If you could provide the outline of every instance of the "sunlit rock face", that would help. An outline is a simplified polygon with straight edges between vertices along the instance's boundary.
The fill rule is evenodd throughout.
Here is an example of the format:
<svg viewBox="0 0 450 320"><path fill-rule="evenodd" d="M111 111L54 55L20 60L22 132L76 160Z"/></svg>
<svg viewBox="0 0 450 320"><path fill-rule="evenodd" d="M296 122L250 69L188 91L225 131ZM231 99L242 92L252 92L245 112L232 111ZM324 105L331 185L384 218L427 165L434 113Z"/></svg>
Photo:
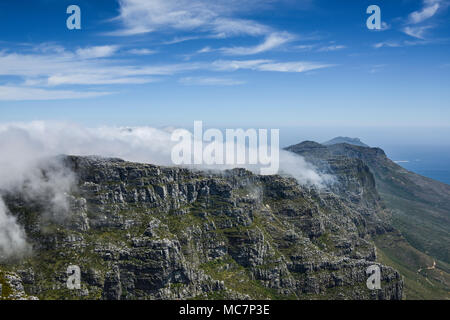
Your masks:
<svg viewBox="0 0 450 320"><path fill-rule="evenodd" d="M368 290L366 268L376 263L376 251L370 237L389 228L382 218L383 213L370 171L361 163L334 163L335 169L340 169L339 181L324 189L302 186L294 179L280 176L259 176L242 169L237 169L220 173L197 172L184 169L126 162L118 159L106 159L90 157L64 157L63 162L75 175L75 184L66 198L69 213L62 219L52 219L43 213L45 203L23 199L20 194L6 194L4 199L11 213L24 229L33 253L19 259L11 259L0 264L0 269L13 271L22 284L24 294L42 299L185 299L189 298L268 299L402 299L403 283L399 274L392 268L380 265L382 289ZM81 285L79 289L69 290L67 268L71 265L79 266L81 273ZM344 193L339 186L348 185Z"/></svg>

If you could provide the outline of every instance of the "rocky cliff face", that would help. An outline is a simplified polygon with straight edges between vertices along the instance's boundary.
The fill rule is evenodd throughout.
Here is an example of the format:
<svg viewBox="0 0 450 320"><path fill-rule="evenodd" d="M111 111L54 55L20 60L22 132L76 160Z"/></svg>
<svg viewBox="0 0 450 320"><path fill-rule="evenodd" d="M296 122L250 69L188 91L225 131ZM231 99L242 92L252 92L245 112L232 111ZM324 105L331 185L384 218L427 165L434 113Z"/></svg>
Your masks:
<svg viewBox="0 0 450 320"><path fill-rule="evenodd" d="M186 169L161 167L144 164L129 163L122 160L78 157L65 157L64 162L77 176L77 187L66 197L70 205L69 215L57 222L42 217L43 204L26 202L19 194L9 194L4 197L9 208L25 228L29 241L33 246L33 256L16 261L0 264L0 269L18 277L23 285L25 294L45 299L184 299L198 298L223 299L402 299L403 283L399 274L391 268L381 265L382 289L372 291L366 288L366 268L375 263L376 251L370 239L371 234L384 232L389 226L383 225L383 207L379 204L372 174L363 163L337 162L331 164L337 173L337 182L328 190L319 190L299 185L294 179L277 176L260 176L241 169L218 173L194 172ZM69 290L66 286L68 265L78 265L81 271L81 290Z"/></svg>
<svg viewBox="0 0 450 320"><path fill-rule="evenodd" d="M415 248L440 260L445 264L450 263L450 238L448 230L450 230L450 186L446 184L418 175L403 168L389 159L382 149L356 146L345 143L326 146L313 142L308 141L286 148L288 150L300 155L327 171L330 162L339 161L352 161L361 162L369 168L375 181L376 187L383 201L392 212L393 220L393 226L401 231L402 233ZM444 268L448 273L448 265Z"/></svg>
<svg viewBox="0 0 450 320"><path fill-rule="evenodd" d="M351 145L347 143L335 144L326 146L315 142L307 141L290 147L286 149L304 157L309 161L317 165L322 171L334 174L344 188L335 192L344 194L350 190L357 190L359 184L350 182L358 174L349 174L352 170L357 171L357 167L369 169L371 174L362 180L368 188L372 188L373 180L377 191L386 209L379 212L384 222L382 231L393 231L374 238L380 249L380 260L400 269L405 277L405 295L407 299L448 299L450 284L450 245L449 231L450 227L450 186L440 182L418 175L403 168L389 159L382 149ZM435 264L437 266L426 274L416 273L424 266L430 266ZM374 193L369 193L368 201ZM353 163L348 169L346 164ZM335 162L343 165L334 166Z"/></svg>

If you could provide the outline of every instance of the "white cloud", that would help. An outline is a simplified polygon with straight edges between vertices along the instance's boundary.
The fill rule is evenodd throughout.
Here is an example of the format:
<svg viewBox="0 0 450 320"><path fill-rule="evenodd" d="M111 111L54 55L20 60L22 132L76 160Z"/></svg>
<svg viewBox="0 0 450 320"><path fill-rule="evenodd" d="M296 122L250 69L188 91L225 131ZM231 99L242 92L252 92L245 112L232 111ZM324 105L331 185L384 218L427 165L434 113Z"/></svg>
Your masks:
<svg viewBox="0 0 450 320"><path fill-rule="evenodd" d="M314 49L314 51L321 52L328 52L342 50L348 47L344 45L333 44L335 42L331 42L327 44L318 44L320 43L312 44L298 45L294 46L294 48L299 50L306 51L310 51Z"/></svg>
<svg viewBox="0 0 450 320"><path fill-rule="evenodd" d="M126 51L129 53L135 55L149 55L154 54L158 51L154 50L152 50L144 48L142 49L133 49Z"/></svg>
<svg viewBox="0 0 450 320"><path fill-rule="evenodd" d="M261 59L257 60L231 60L233 61L227 60L218 60L214 62L213 62L212 66L217 70L222 71L232 71L242 69L257 69L257 67L263 64L272 62L270 61L272 60L266 60Z"/></svg>
<svg viewBox="0 0 450 320"><path fill-rule="evenodd" d="M191 85L212 86L231 86L244 84L246 82L228 78L206 77L184 77L179 80L180 83L187 85Z"/></svg>
<svg viewBox="0 0 450 320"><path fill-rule="evenodd" d="M416 25L428 20L436 15L440 11L441 11L449 6L449 0L423 0L423 7L419 10L413 12L409 15L407 20L406 25L402 30L405 34L418 39L425 40L427 35L426 34L427 30L431 29L437 26L435 23L431 24L416 26Z"/></svg>
<svg viewBox="0 0 450 320"><path fill-rule="evenodd" d="M391 41L385 41L383 42L376 43L372 46L375 48L390 47L400 47L403 45L397 42Z"/></svg>
<svg viewBox="0 0 450 320"><path fill-rule="evenodd" d="M197 51L197 53L201 54L202 53L208 53L214 51L211 47L207 46Z"/></svg>
<svg viewBox="0 0 450 320"><path fill-rule="evenodd" d="M125 84L141 84L155 82L159 80L155 78L143 77L117 77L113 78L109 75L99 74L62 74L60 75L53 75L49 76L45 83L50 86L67 85L76 85L80 84L87 85L102 85ZM30 82L26 82L26 84L30 84Z"/></svg>
<svg viewBox="0 0 450 320"><path fill-rule="evenodd" d="M303 72L320 69L330 67L333 65L311 63L313 62L279 62L277 63L268 63L258 66L257 70L264 71L290 72Z"/></svg>
<svg viewBox="0 0 450 320"><path fill-rule="evenodd" d="M386 47L395 48L412 46L423 45L433 43L433 41L427 40L418 39L412 41L408 40L400 41L387 41L376 43L372 45L375 49Z"/></svg>
<svg viewBox="0 0 450 320"><path fill-rule="evenodd" d="M293 48L306 51L309 51L313 49L313 48L317 46L313 44L310 44L306 45L298 45Z"/></svg>
<svg viewBox="0 0 450 320"><path fill-rule="evenodd" d="M318 49L319 52L327 52L341 50L346 48L346 46L342 45L331 45L329 46L325 46Z"/></svg>
<svg viewBox="0 0 450 320"><path fill-rule="evenodd" d="M77 155L81 156L94 155L106 157L117 157L125 160L169 166L173 166L172 157L172 147L179 143L172 141L170 130L162 130L150 127L106 127L88 128L74 124L55 122L40 122L0 124L0 147L6 154L0 161L0 188L16 185L16 180L23 181L24 173L30 176L27 169L41 159L62 154ZM280 167L282 171L298 178L301 183L323 183L323 176L314 171L314 167L304 162L303 158L289 152L280 150ZM230 166L220 166L216 165L210 168L221 170L230 168ZM65 179L61 179L63 187L67 185ZM35 184L36 193L39 188L40 182ZM196 167L202 169L207 169L207 165ZM56 188L64 191L67 187ZM259 168L252 168L259 173ZM53 184L59 183L56 178Z"/></svg>
<svg viewBox="0 0 450 320"><path fill-rule="evenodd" d="M45 53L54 53L61 54L65 53L65 48L57 44L50 42L45 42L34 46L33 49L34 52Z"/></svg>
<svg viewBox="0 0 450 320"><path fill-rule="evenodd" d="M187 29L193 29L206 24L212 20L216 15L213 10L212 6L207 4L203 5L196 1L191 1L156 0L152 1L134 0L120 0L120 14L119 18L125 26L125 30L121 31L123 35L137 34L150 32L160 28Z"/></svg>
<svg viewBox="0 0 450 320"><path fill-rule="evenodd" d="M385 31L390 29L391 27L392 26L387 23L383 21L381 23L381 29L377 30L378 29L374 29L377 31Z"/></svg>
<svg viewBox="0 0 450 320"><path fill-rule="evenodd" d="M76 52L77 56L81 58L82 59L89 59L102 58L111 56L118 50L118 46L104 45L106 46L95 46L77 49Z"/></svg>
<svg viewBox="0 0 450 320"><path fill-rule="evenodd" d="M164 41L163 44L168 45L170 45L184 42L198 39L200 37L194 36L189 36L185 37L176 37L171 40L167 41Z"/></svg>
<svg viewBox="0 0 450 320"><path fill-rule="evenodd" d="M100 59L100 56L104 56L112 53L111 49L98 49L97 49L78 51L74 53L66 51L57 54L53 52L37 54L24 54L0 52L0 75L17 76L24 79L24 85L29 86L54 86L70 84L83 85L124 84L133 84L146 83L156 81L153 76L171 75L180 72L198 69L200 65L191 63L187 64L149 65L127 65L130 61L118 59L111 60L105 59ZM80 54L86 59L78 59Z"/></svg>
<svg viewBox="0 0 450 320"><path fill-rule="evenodd" d="M71 99L90 98L108 95L114 92L83 91L59 90L51 90L38 88L34 88L15 86L0 86L0 101L8 101L31 100L52 100Z"/></svg>
<svg viewBox="0 0 450 320"><path fill-rule="evenodd" d="M421 10L413 12L409 15L409 22L415 24L422 22L434 16L437 12L440 7L440 0L425 0L424 2L424 6Z"/></svg>
<svg viewBox="0 0 450 320"><path fill-rule="evenodd" d="M241 19L219 18L214 20L210 27L213 32L217 37L222 38L226 37L243 35L258 36L265 35L273 31L270 27L261 24L254 21Z"/></svg>
<svg viewBox="0 0 450 320"><path fill-rule="evenodd" d="M120 8L120 13L117 19L123 24L124 28L110 33L112 35L134 35L163 30L175 30L190 31L195 30L207 33L213 33L217 36L223 37L237 34L258 35L266 33L269 28L253 21L235 18L235 13L245 11L250 8L254 9L271 1L265 0L253 1L221 0L212 1L206 0L119 0Z"/></svg>
<svg viewBox="0 0 450 320"><path fill-rule="evenodd" d="M15 217L11 215L2 198L0 196L0 261L2 261L16 255L22 255L30 250L30 247L26 239L26 235L24 230L18 223Z"/></svg>
<svg viewBox="0 0 450 320"><path fill-rule="evenodd" d="M230 71L242 69L247 69L261 71L286 72L304 72L319 69L326 68L334 65L302 61L286 62L278 62L270 60L247 60L241 61L237 60L231 61L223 60L219 60L215 62L214 61L213 66L219 70L228 70Z"/></svg>
<svg viewBox="0 0 450 320"><path fill-rule="evenodd" d="M30 253L31 247L27 242L25 231L19 224L17 220L8 209L2 197L9 192L18 192L24 200L28 200L42 205L42 211L40 217L61 223L67 217L68 209L68 204L66 196L74 182L74 178L71 172L63 167L58 161L47 159L43 161L48 154L48 149L54 139L50 139L46 142L30 135L30 133L16 126L6 126L0 125L0 149L2 153L0 160L0 260L7 259L11 257L17 258Z"/></svg>
<svg viewBox="0 0 450 320"><path fill-rule="evenodd" d="M119 46L110 45L80 48L74 51L70 51L57 45L39 45L25 53L17 53L5 51L0 51L0 76L10 76L20 78L13 83L0 85L0 100L48 100L89 98L111 94L117 90L96 90L91 87L80 87L61 90L49 89L68 85L88 86L132 84L144 84L162 80L162 76L172 76L177 74L200 70L216 72L244 69L258 71L301 72L328 67L331 65L319 63L295 61L291 62L283 62L271 60L222 60L210 62L189 62L173 64L160 64L148 65L135 62L127 56L117 54ZM292 39L292 35L285 33L271 33L263 44L250 48L229 48L237 54L249 54L266 51ZM201 80L197 78L197 83L208 81L217 85L232 85L241 83L233 80L216 80L221 77L212 76ZM147 49L130 49L122 52L139 55L153 53ZM205 47L196 53L204 53L218 50ZM194 83L195 77L185 77Z"/></svg>
<svg viewBox="0 0 450 320"><path fill-rule="evenodd" d="M226 54L233 55L249 55L261 53L275 48L280 46L294 39L293 35L286 33L272 33L265 38L264 42L256 46L250 47L239 47L223 48L220 50Z"/></svg>
<svg viewBox="0 0 450 320"><path fill-rule="evenodd" d="M432 28L432 26L420 26L416 27L408 26L404 28L403 27L403 32L406 34L415 38L422 39L422 40L425 39L425 35L427 30Z"/></svg>

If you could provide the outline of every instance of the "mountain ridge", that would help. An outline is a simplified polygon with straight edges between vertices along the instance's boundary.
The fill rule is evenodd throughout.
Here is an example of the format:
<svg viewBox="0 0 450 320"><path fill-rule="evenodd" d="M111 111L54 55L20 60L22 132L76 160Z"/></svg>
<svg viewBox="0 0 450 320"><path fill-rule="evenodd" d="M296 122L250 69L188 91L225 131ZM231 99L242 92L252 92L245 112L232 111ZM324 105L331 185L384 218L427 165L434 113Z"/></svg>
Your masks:
<svg viewBox="0 0 450 320"><path fill-rule="evenodd" d="M322 144L327 146L337 144L346 143L352 145L360 146L365 147L369 147L368 145L364 143L358 138L354 138L339 136L340 137L336 137L328 141L322 143Z"/></svg>
<svg viewBox="0 0 450 320"><path fill-rule="evenodd" d="M66 196L70 214L63 220L53 221L46 213L45 198L31 201L18 192L0 192L11 213L23 227L33 248L33 255L22 260L0 262L0 282L9 294L2 299L25 297L44 299L335 299L373 299L442 298L448 296L449 266L444 260L436 259L435 269L428 269L434 262L424 249L413 242L400 223L405 214L395 207L396 201L417 201L427 210L433 209L435 221L427 217L428 227L435 231L445 226L445 200L440 199L448 190L433 181L411 173L389 160L382 149L340 144L325 146L310 140L287 148L315 165L322 172L333 174L336 182L323 189L301 185L293 178L278 176L260 176L243 169L226 170L221 174L130 162L115 158L64 156L58 157L62 164L76 176L76 185ZM81 266L82 290L74 291L65 288L65 267L75 264ZM365 286L367 266L378 264L382 272L382 290L371 291ZM2 274L13 280L19 290L13 290ZM439 241L445 245L445 233L437 234ZM420 194L431 185L437 191ZM52 168L42 168L44 178ZM404 191L405 182L414 186ZM407 217L412 221L421 215Z"/></svg>
<svg viewBox="0 0 450 320"><path fill-rule="evenodd" d="M391 224L400 231L408 243L400 246L397 252L390 252L392 258L397 260L411 271L415 268L415 261L403 256L402 249L410 245L423 255L428 256L427 263L433 263L433 257L436 259L445 276L443 280L439 280L439 284L448 291L450 278L448 272L450 234L450 186L441 182L430 179L409 171L390 160L382 149L352 145L345 143L326 146L309 141L286 147L287 150L303 156L308 161L313 162L321 171L333 173L329 166L330 162L336 159L359 159L367 165L374 177L377 189L382 201L390 211ZM417 256L412 247L406 248L413 255ZM400 238L392 236L399 241L406 241ZM447 294L440 297L449 298ZM405 290L408 292L408 282ZM420 297L421 293L414 292ZM416 277L413 273L412 278Z"/></svg>
<svg viewBox="0 0 450 320"><path fill-rule="evenodd" d="M370 171L359 159L333 163L333 167L342 171L341 181L346 187L345 193L341 188L334 193L300 185L292 178L277 176L259 176L243 169L228 170L221 174L198 172L180 168L166 167L91 157L64 157L64 164L73 171L77 178L77 187L67 195L71 214L63 222L44 220L40 203L30 203L19 194L2 195L11 212L24 227L34 251L33 255L21 261L0 264L1 269L22 279L25 294L42 299L250 299L401 299L403 295L403 281L396 270L378 262L371 236L389 231L389 225L384 223L383 213ZM79 265L82 277L81 290L69 290L64 286L67 265ZM366 268L376 263L381 269L382 289L371 291L366 286Z"/></svg>

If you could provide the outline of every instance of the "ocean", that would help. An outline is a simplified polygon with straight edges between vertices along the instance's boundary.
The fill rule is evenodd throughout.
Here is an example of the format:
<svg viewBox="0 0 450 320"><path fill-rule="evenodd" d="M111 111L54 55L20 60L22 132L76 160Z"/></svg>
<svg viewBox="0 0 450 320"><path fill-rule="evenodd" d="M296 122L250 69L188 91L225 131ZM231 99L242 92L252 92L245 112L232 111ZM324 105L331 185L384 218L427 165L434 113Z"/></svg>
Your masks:
<svg viewBox="0 0 450 320"><path fill-rule="evenodd" d="M389 158L406 169L416 173L450 185L450 147L426 146L401 146L399 147L386 147L384 150Z"/></svg>

